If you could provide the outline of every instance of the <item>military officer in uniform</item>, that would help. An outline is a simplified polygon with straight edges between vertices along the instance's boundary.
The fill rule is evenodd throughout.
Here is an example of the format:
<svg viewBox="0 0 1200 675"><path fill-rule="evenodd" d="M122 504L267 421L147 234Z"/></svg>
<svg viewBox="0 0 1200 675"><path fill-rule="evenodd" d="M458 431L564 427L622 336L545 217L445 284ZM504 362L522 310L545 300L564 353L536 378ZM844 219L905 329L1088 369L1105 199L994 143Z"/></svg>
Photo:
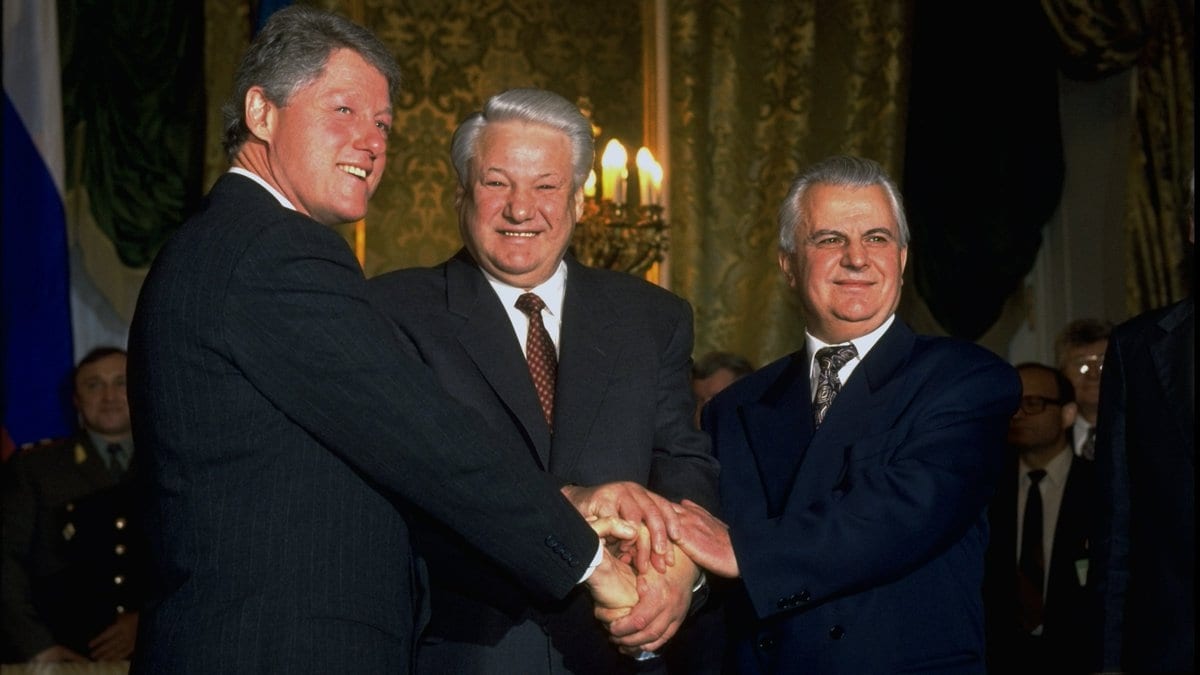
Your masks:
<svg viewBox="0 0 1200 675"><path fill-rule="evenodd" d="M0 581L0 644L5 662L46 661L125 660L132 654L139 609L143 600L146 559L132 485L134 452L125 389L126 351L113 346L91 350L78 364L73 375L73 398L81 426L76 434L61 441L25 449L12 459L4 476L2 523L3 554Z"/></svg>

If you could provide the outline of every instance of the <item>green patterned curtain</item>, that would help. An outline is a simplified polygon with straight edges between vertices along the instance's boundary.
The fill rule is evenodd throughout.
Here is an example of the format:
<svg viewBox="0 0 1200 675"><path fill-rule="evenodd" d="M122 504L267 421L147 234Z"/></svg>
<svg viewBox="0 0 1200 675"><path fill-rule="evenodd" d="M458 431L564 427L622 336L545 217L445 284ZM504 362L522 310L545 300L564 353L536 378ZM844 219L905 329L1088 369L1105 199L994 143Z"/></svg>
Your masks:
<svg viewBox="0 0 1200 675"><path fill-rule="evenodd" d="M1136 66L1133 133L1126 189L1126 304L1130 315L1165 305L1186 296L1191 289L1192 268L1186 242L1188 177L1194 166L1194 0L1116 0L1104 4L1083 0L1042 0L1042 5L1061 42L1064 72L1081 79L1099 77Z"/></svg>
<svg viewBox="0 0 1200 675"><path fill-rule="evenodd" d="M85 187L95 224L113 241L122 264L129 267L144 267L200 197L205 100L202 73L204 23L199 3L151 2L127 3L117 12L110 3L91 0L59 0L60 42L62 48L64 127L67 132L68 188Z"/></svg>
<svg viewBox="0 0 1200 675"><path fill-rule="evenodd" d="M696 312L697 353L718 349L739 352L761 365L802 345L804 325L797 306L781 279L776 262L776 214L792 178L801 167L835 153L853 153L877 159L898 178L901 161L912 1L854 0L783 3L748 0L673 0L670 5L671 242L670 276L672 289L691 300Z"/></svg>

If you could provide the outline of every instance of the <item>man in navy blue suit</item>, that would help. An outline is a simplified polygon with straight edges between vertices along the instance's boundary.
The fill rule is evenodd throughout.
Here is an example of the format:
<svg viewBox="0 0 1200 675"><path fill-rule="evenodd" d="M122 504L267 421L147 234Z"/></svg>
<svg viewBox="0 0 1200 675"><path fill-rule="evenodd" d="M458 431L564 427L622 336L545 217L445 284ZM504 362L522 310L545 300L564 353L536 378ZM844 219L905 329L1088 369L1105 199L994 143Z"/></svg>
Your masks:
<svg viewBox="0 0 1200 675"><path fill-rule="evenodd" d="M686 500L679 509L683 531L679 544L697 563L716 574L737 579L728 603L729 667L740 673L963 673L984 671L984 628L981 588L987 533L986 507L1006 462L1005 431L1020 397L1020 382L1011 366L976 345L948 338L919 336L895 316L908 252L908 231L896 186L877 162L853 157L833 157L805 170L793 183L780 212L780 267L789 286L797 292L808 324L805 347L734 383L710 402L702 418L722 467L720 486L724 522Z"/></svg>

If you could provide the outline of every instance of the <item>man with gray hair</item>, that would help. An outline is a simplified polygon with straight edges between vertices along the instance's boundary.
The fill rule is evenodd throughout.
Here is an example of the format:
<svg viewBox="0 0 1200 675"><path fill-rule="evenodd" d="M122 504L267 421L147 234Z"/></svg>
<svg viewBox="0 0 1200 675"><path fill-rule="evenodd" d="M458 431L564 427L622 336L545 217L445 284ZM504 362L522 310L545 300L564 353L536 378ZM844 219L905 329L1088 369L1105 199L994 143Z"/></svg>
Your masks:
<svg viewBox="0 0 1200 675"><path fill-rule="evenodd" d="M722 468L720 486L724 523L688 501L681 506L681 548L709 572L736 579L728 605L729 669L740 673L980 673L985 669L981 588L987 533L986 507L1006 463L1005 434L1021 393L1015 369L991 353L961 340L917 335L895 316L910 241L896 186L876 161L846 156L824 160L798 175L781 209L779 264L786 282L798 295L808 324L805 347L730 385L710 402L701 418Z"/></svg>
<svg viewBox="0 0 1200 675"><path fill-rule="evenodd" d="M1075 455L1090 460L1094 459L1097 417L1099 407L1101 373L1108 341L1113 325L1110 321L1091 318L1083 318L1070 321L1057 336L1054 345L1056 362L1060 370L1070 381L1075 391L1078 414L1071 429L1067 431Z"/></svg>
<svg viewBox="0 0 1200 675"><path fill-rule="evenodd" d="M185 223L158 254L139 297L130 337L128 386L134 433L150 491L148 528L157 571L154 597L140 619L134 673L296 672L409 673L427 610L423 567L411 551L407 521L416 511L445 525L530 592L561 599L585 582L600 605L626 608L637 601L633 571L609 553L597 536L614 528L633 538L636 527L601 518L591 527L561 494L557 483L519 460L519 447L491 436L479 415L447 395L419 362L402 353L391 326L368 304L366 281L346 242L328 226L360 219L381 179L399 78L392 55L374 35L339 16L297 4L274 14L250 47L238 70L233 100L225 108L230 171L216 182L202 210Z"/></svg>
<svg viewBox="0 0 1200 675"><path fill-rule="evenodd" d="M525 449L521 463L544 471L584 513L624 514L626 508L644 501L670 508L654 491L673 501L687 497L715 508L717 467L710 455L708 438L693 425L689 376L693 341L692 308L682 299L633 275L585 267L567 251L583 205L583 186L593 161L592 127L576 106L557 94L540 89L513 89L495 95L458 127L451 146L458 178L457 205L464 249L436 268L399 270L370 280L373 300L453 396L485 417L496 438ZM496 564L463 547L444 527L416 528L415 544L430 565L432 619L417 655L420 673L623 673L661 664L641 664L634 658L659 649L685 619L700 577L698 569L664 537L653 544L658 567L639 564L641 602L628 617L601 613L623 655L594 617L591 600L578 592L564 602L532 602Z"/></svg>

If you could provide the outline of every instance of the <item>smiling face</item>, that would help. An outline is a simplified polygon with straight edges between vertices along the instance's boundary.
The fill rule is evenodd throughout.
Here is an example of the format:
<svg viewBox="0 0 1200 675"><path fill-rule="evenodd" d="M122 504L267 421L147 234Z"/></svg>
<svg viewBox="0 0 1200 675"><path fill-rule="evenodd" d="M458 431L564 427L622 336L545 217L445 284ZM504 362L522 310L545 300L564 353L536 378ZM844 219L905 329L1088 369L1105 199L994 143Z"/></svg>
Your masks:
<svg viewBox="0 0 1200 675"><path fill-rule="evenodd" d="M393 116L386 78L353 50L341 49L332 52L320 77L296 90L284 107L269 101L260 87L251 87L246 96L246 121L252 135L234 162L258 174L287 198L297 210L328 226L365 218L368 201L381 180L386 160L386 143Z"/></svg>
<svg viewBox="0 0 1200 675"><path fill-rule="evenodd" d="M524 289L534 288L553 274L568 247L575 223L582 214L583 203L582 186L574 188L570 140L566 134L549 127L517 121L491 122L479 134L467 186L460 198L459 217L464 244L484 270L507 284Z"/></svg>
<svg viewBox="0 0 1200 675"><path fill-rule="evenodd" d="M796 230L796 251L779 253L779 264L790 287L799 294L805 311L808 331L823 341L834 344L866 335L880 326L897 309L908 248L900 246L898 229L886 191L878 185L858 187L816 183L806 192L800 211L802 216Z"/></svg>

